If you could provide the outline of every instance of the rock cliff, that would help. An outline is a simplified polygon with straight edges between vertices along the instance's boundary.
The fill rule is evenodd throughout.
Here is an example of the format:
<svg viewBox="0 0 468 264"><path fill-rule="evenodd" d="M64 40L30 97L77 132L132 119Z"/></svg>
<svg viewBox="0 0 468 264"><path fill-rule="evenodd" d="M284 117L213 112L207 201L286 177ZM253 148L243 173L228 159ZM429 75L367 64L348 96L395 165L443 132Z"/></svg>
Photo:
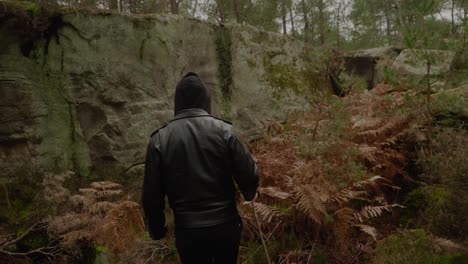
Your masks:
<svg viewBox="0 0 468 264"><path fill-rule="evenodd" d="M116 178L128 180L141 175L146 147L150 133L173 116L173 96L176 83L188 71L195 71L200 75L212 93L214 114L230 120L247 136L254 136L262 126L261 121L282 118L289 109L305 109L307 102L293 91L278 97L269 81L274 73L269 72L271 65L280 64L290 71L302 72L306 66L304 58L304 45L299 41L277 34L259 31L252 28L236 25L216 25L194 19L170 15L133 16L112 14L94 14L74 12L66 14L57 14L49 18L47 26L41 32L28 32L27 37L17 32L17 23L8 16L0 17L0 165L2 183L14 178L71 169L83 177Z"/></svg>

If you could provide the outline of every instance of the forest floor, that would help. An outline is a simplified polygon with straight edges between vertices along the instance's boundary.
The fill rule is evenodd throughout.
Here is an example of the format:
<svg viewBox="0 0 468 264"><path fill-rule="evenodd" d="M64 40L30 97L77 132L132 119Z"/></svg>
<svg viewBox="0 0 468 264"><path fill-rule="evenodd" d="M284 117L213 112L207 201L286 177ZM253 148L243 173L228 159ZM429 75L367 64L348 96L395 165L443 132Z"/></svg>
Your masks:
<svg viewBox="0 0 468 264"><path fill-rule="evenodd" d="M243 229L239 263L267 263L266 254L261 245L260 234L265 238L269 255L274 263L468 263L467 246L468 222L468 172L467 95L466 91L454 96L444 92L429 97L400 86L381 84L369 91L354 91L345 97L327 96L314 98L311 111L290 113L285 123L268 122L264 137L249 144L261 171L259 196L253 203L261 222L260 233L251 204L240 199L238 207L243 220ZM111 182L95 182L74 196L63 186L70 174L46 176L43 183L49 217L42 220L43 226L18 232L16 242L14 236L6 234L0 236L0 251L7 252L14 246L22 255L0 254L0 262L16 263L177 263L171 212L166 212L170 232L163 241L151 241L145 231L138 203L125 200L125 187ZM29 253L38 249L44 253ZM28 262L16 262L26 258ZM63 211L64 207L74 209Z"/></svg>
<svg viewBox="0 0 468 264"><path fill-rule="evenodd" d="M261 171L259 196L254 203L262 227L260 232L250 203L239 201L239 208L243 221L243 231L239 263L267 263L266 255L261 244L260 235L264 235L269 255L274 263L468 263L466 221L468 190L468 167L465 162L468 155L467 112L466 92L456 96L441 94L428 97L407 89L386 84L381 84L369 91L355 91L343 98L328 96L314 98L311 111L290 113L285 123L274 122L266 123L267 131L262 139L249 144ZM167 241L174 248L173 234ZM170 259L176 260L174 250Z"/></svg>

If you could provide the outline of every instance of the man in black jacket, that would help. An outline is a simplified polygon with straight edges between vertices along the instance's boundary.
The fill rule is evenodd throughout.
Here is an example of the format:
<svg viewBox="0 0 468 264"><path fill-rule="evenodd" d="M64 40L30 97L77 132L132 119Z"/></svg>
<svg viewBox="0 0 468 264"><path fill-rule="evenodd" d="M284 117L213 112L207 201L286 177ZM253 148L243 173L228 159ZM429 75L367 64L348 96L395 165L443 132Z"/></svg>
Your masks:
<svg viewBox="0 0 468 264"><path fill-rule="evenodd" d="M237 211L235 200L236 191L235 182L246 200L253 200L258 186L258 173L256 165L248 149L234 130L230 123L210 115L210 94L196 73L187 73L176 87L175 102L175 118L153 133L147 149L142 201L150 236L154 239L160 239L164 237L167 230L165 223L165 195L168 196L169 205L174 213L176 244L182 262L202 264L209 263L236 263L238 253L241 229L241 221Z"/></svg>

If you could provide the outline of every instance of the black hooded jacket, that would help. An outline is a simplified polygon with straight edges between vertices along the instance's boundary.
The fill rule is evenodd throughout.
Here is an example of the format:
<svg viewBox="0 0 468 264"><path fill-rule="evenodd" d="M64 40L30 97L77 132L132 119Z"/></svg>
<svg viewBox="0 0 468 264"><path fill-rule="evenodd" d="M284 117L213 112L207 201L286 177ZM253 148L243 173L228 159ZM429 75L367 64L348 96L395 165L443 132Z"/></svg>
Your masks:
<svg viewBox="0 0 468 264"><path fill-rule="evenodd" d="M153 239L161 239L166 233L164 212L165 206L165 194L168 198L169 205L173 210L176 227L192 228L212 226L224 223L238 216L235 202L236 182L245 199L250 200L254 198L258 184L258 173L256 165L248 149L234 130L231 124L210 115L210 94L200 79L195 73L188 73L179 83L176 88L175 103L175 117L164 126L153 133L147 149L142 201L149 232Z"/></svg>

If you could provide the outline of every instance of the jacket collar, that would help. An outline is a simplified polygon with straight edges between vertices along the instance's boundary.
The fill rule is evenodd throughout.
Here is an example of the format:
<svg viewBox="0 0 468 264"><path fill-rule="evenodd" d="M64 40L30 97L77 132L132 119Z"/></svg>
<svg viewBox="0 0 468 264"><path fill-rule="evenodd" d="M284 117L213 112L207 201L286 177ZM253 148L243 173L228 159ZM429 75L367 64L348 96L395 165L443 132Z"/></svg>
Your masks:
<svg viewBox="0 0 468 264"><path fill-rule="evenodd" d="M197 108L193 108L189 109L185 109L178 112L177 113L174 118L174 120L179 119L191 117L206 116L211 116L205 110Z"/></svg>

